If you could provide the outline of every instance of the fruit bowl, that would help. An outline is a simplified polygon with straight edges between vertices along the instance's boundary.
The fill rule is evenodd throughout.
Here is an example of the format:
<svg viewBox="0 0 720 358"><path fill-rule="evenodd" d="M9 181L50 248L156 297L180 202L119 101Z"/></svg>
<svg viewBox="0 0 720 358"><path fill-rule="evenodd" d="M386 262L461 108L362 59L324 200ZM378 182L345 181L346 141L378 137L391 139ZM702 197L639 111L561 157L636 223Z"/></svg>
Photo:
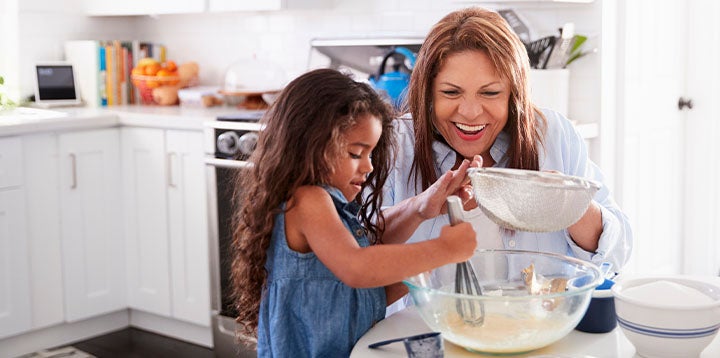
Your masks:
<svg viewBox="0 0 720 358"><path fill-rule="evenodd" d="M156 88L168 86L174 86L178 84L180 80L179 76L159 76L137 75L131 75L132 82L138 90L142 104L157 104L153 96L153 90Z"/></svg>
<svg viewBox="0 0 720 358"><path fill-rule="evenodd" d="M602 273L596 265L577 259L555 254L513 250L478 250L470 260L476 271L478 280L483 290L483 295L477 296L455 293L456 264L450 264L404 280L423 320L432 330L441 332L444 339L471 351L494 354L513 354L531 351L552 344L572 331L582 318L587 308L594 289L603 282ZM484 306L484 321L480 324L474 325L465 321L460 313L460 306L467 303Z"/></svg>

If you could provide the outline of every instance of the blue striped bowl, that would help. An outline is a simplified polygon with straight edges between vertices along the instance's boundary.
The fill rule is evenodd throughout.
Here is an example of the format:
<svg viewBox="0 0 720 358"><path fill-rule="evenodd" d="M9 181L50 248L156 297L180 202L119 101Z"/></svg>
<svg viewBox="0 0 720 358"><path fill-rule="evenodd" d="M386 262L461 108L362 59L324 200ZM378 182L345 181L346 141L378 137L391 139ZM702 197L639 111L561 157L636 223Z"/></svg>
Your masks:
<svg viewBox="0 0 720 358"><path fill-rule="evenodd" d="M714 338L720 328L720 287L711 283L695 280L681 276L649 277L625 280L613 286L612 290L614 297L618 323L626 337L635 347L638 354L645 357L696 357L707 347ZM623 293L628 289L660 280L670 281L700 291L712 299L712 303L690 305L688 300L680 296L674 297L666 296L659 300L642 301ZM670 301L679 302L673 305Z"/></svg>

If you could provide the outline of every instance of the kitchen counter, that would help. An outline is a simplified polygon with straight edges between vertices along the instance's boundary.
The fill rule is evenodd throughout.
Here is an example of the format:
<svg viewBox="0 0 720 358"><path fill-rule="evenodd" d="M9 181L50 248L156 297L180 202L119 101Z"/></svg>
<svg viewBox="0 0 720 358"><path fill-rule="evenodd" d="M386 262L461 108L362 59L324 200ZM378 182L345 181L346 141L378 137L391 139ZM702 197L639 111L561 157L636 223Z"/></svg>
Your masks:
<svg viewBox="0 0 720 358"><path fill-rule="evenodd" d="M232 107L190 108L175 106L135 106L129 105L104 108L68 107L49 110L23 107L17 108L12 112L0 115L0 137L50 131L93 129L126 125L143 127L197 130L202 130L204 121L213 121L219 115L238 113L242 110Z"/></svg>
<svg viewBox="0 0 720 358"><path fill-rule="evenodd" d="M618 327L609 333L599 334L586 333L574 330L562 339L549 346L525 354L515 355L515 357L583 357L587 358L596 357L618 358L631 357L639 357L635 352L635 348L625 336L621 329ZM369 344L393 338L409 336L432 331L424 322L413 305L393 315L380 322L368 331L358 342L351 353L350 358L357 358L407 357L402 341L374 349L367 348ZM465 357L472 358L497 356L473 353L451 343L446 340L444 344L445 350L445 357ZM702 353L700 357L720 357L720 335L718 335Z"/></svg>

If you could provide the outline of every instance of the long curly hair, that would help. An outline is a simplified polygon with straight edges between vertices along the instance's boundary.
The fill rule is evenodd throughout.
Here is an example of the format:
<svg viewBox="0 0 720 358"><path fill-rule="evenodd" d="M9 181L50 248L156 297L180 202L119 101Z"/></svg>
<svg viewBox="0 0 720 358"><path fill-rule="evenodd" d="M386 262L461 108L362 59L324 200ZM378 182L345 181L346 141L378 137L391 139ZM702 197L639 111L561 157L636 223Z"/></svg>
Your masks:
<svg viewBox="0 0 720 358"><path fill-rule="evenodd" d="M392 163L394 140L392 128L393 110L367 84L356 82L347 75L331 69L320 69L306 73L289 83L260 122L266 125L259 136L256 148L249 159L254 165L250 168L239 172L236 178L234 198L238 209L234 216L232 251L234 256L230 276L235 307L238 311L239 339L252 343L257 335L260 303L268 273L265 267L275 216L281 212L281 203L288 201L299 186L327 184L333 171L332 165L344 146L344 133L365 116L371 115L382 121L382 133L377 145L371 154L373 170L368 176L361 194L354 199L361 205L359 219L365 227L373 244L381 242L384 220L380 207L382 200L382 190Z"/></svg>
<svg viewBox="0 0 720 358"><path fill-rule="evenodd" d="M525 46L503 18L496 12L477 7L471 7L450 13L433 26L419 51L416 63L411 75L407 103L414 121L415 139L415 158L412 165L413 177L420 178L423 191L438 179L434 163L432 147L433 140L437 139L433 133L433 81L449 56L465 51L480 50L487 54L499 75L511 85L507 124L503 130L509 134L508 166L512 168L539 170L539 147L542 146L546 123L545 117L529 99L527 79L530 66Z"/></svg>

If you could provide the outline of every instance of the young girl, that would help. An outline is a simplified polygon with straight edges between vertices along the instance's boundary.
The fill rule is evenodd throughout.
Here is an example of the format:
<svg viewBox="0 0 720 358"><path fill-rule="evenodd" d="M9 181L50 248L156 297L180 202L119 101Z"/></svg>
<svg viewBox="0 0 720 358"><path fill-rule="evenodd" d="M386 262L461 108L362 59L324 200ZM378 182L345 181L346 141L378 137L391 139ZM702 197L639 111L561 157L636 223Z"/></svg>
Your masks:
<svg viewBox="0 0 720 358"><path fill-rule="evenodd" d="M405 278L448 263L464 261L472 256L476 243L472 227L467 224L444 228L438 239L412 244L389 244L405 242L410 234L391 237L382 232L403 232L385 221L380 210L381 192L391 164L393 138L391 109L370 87L334 70L322 69L309 72L292 81L284 90L263 119L265 125L251 159L254 165L239 176L236 188L244 193L236 219L233 247L236 257L231 271L242 335L248 340L257 335L257 352L259 357L348 356L354 344L375 323L385 317L385 306L406 293L398 282ZM465 173L447 172L438 186L438 198L426 198L428 205L436 203L461 184Z"/></svg>

